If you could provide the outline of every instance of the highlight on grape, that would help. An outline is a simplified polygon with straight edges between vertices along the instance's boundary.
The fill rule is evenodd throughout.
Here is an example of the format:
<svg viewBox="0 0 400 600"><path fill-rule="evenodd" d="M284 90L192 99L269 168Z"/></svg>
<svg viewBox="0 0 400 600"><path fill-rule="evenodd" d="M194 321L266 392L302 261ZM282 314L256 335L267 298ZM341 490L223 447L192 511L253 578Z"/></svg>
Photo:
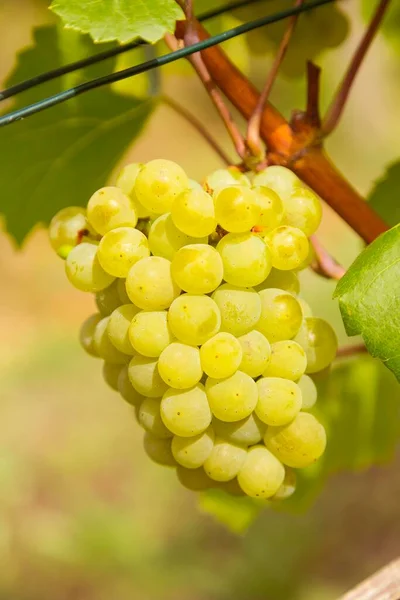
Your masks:
<svg viewBox="0 0 400 600"><path fill-rule="evenodd" d="M50 245L65 262L66 277L77 289L94 294L97 311L82 324L80 342L87 354L102 359L104 381L130 404L140 426L144 429L144 450L154 462L175 469L182 485L196 491L218 486L233 495L282 500L294 493L296 485L295 470L311 465L323 454L326 444L326 430L311 412L318 397L312 375L329 367L337 352L337 338L329 323L313 315L311 309L299 295L298 271L308 266L313 257L309 238L318 228L321 218L321 202L289 169L273 165L256 174L246 174L233 167L216 171L207 176L202 185L190 179L178 164L158 158L145 164L129 164L122 170L115 185L99 189L88 201L87 208L67 207L55 215L49 226Z"/></svg>

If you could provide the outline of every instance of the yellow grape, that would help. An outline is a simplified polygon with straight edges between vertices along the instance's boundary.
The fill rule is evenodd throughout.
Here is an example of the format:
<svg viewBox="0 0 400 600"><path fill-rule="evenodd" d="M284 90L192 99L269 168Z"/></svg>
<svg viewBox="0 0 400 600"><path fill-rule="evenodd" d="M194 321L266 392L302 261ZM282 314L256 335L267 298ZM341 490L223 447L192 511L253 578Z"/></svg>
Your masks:
<svg viewBox="0 0 400 600"><path fill-rule="evenodd" d="M263 290L259 294L261 301L261 315L256 327L271 342L290 339L294 337L298 332L302 323L302 313L300 305L296 298L292 294L276 289L272 288Z"/></svg>
<svg viewBox="0 0 400 600"><path fill-rule="evenodd" d="M117 279L111 285L104 289L96 293L95 298L96 304L99 311L102 316L108 316L117 308L122 304L118 290Z"/></svg>
<svg viewBox="0 0 400 600"><path fill-rule="evenodd" d="M222 421L214 417L213 420L212 425L216 435L224 440L244 446L251 446L260 442L264 435L267 427L257 416L254 412L247 417L239 421L231 422Z"/></svg>
<svg viewBox="0 0 400 600"><path fill-rule="evenodd" d="M168 308L176 297L180 295L180 289L173 279L171 273L171 263L166 258L152 256L139 260L130 270L126 279L126 290L129 298L135 305L145 310L162 310Z"/></svg>
<svg viewBox="0 0 400 600"><path fill-rule="evenodd" d="M303 231L307 237L311 236L319 227L322 217L322 209L319 197L311 190L304 188L299 188L294 190L290 196L284 201L285 213L285 224L299 229Z"/></svg>
<svg viewBox="0 0 400 600"><path fill-rule="evenodd" d="M130 382L128 368L127 366L123 366L119 374L118 381L118 390L122 398L131 405L137 408L141 404L145 397L137 392Z"/></svg>
<svg viewBox="0 0 400 600"><path fill-rule="evenodd" d="M203 384L199 384L187 390L180 390L169 388L164 394L161 403L161 416L164 423L169 430L174 434L181 437L192 437L205 431L210 425L212 416Z"/></svg>
<svg viewBox="0 0 400 600"><path fill-rule="evenodd" d="M176 471L179 480L182 485L186 488L192 491L202 491L216 486L215 482L210 479L207 475L202 467L195 469L188 469L179 465L178 466Z"/></svg>
<svg viewBox="0 0 400 600"><path fill-rule="evenodd" d="M221 322L221 316L217 304L207 296L184 294L172 301L168 315L169 323L172 331L179 341L191 345L201 345L209 339L219 331Z"/></svg>
<svg viewBox="0 0 400 600"><path fill-rule="evenodd" d="M210 454L204 464L204 469L207 475L213 480L223 482L232 480L237 476L246 459L247 453L247 449L242 446L228 442L222 439L216 439Z"/></svg>
<svg viewBox="0 0 400 600"><path fill-rule="evenodd" d="M222 260L218 252L211 246L204 244L191 244L179 249L172 260L171 269L172 277L181 289L192 294L206 294L211 292L216 289L222 280L223 274L223 267Z"/></svg>
<svg viewBox="0 0 400 600"><path fill-rule="evenodd" d="M217 246L217 250L220 254L223 262L224 270L224 278L227 283L241 287L251 287L257 285L266 279L271 269L271 255L268 247L262 239L249 231L248 233L229 233L220 240Z"/></svg>
<svg viewBox="0 0 400 600"><path fill-rule="evenodd" d="M228 333L222 332L215 335L202 345L200 352L201 365L204 372L209 376L215 378L225 378L231 376L238 368L241 362L242 356L242 349L238 340L232 335Z"/></svg>
<svg viewBox="0 0 400 600"><path fill-rule="evenodd" d="M177 462L184 467L191 469L195 469L201 467L209 456L214 446L214 434L213 430L210 426L207 430L202 433L192 437L185 437L173 436L171 449L174 457Z"/></svg>
<svg viewBox="0 0 400 600"><path fill-rule="evenodd" d="M285 472L283 465L279 461L268 449L261 445L257 446L248 449L246 459L239 472L238 477L238 483L243 490L248 496L258 498L269 498L274 495L278 491L284 480Z"/></svg>
<svg viewBox="0 0 400 600"><path fill-rule="evenodd" d="M150 252L146 236L137 229L130 227L120 227L107 232L101 240L98 249L98 259L101 265L106 272L116 277L126 277L131 267L141 259L149 256Z"/></svg>
<svg viewBox="0 0 400 600"><path fill-rule="evenodd" d="M285 425L294 419L301 409L302 403L301 391L297 384L289 380L277 377L263 377L257 381L258 395L258 401L255 410L257 415L265 424L275 426Z"/></svg>
<svg viewBox="0 0 400 600"><path fill-rule="evenodd" d="M265 239L270 251L272 266L278 269L287 270L296 269L300 267L307 257L309 252L309 243L307 237L300 229L288 226L282 226L275 229L268 234Z"/></svg>
<svg viewBox="0 0 400 600"><path fill-rule="evenodd" d="M245 186L236 185L220 189L214 198L215 212L216 219L223 229L229 232L238 233L249 231L259 222L261 211L257 196L250 188Z"/></svg>
<svg viewBox="0 0 400 600"><path fill-rule="evenodd" d="M274 165L267 168L255 175L253 181L253 186L265 186L275 191L283 202L291 195L294 190L302 186L300 179L291 171L288 168Z"/></svg>
<svg viewBox="0 0 400 600"><path fill-rule="evenodd" d="M215 195L223 188L236 185L250 187L250 182L247 176L235 167L229 167L225 169L219 169L208 175L204 181L204 187L210 194Z"/></svg>
<svg viewBox="0 0 400 600"><path fill-rule="evenodd" d="M248 333L238 338L238 340L242 348L242 359L239 367L240 370L254 378L262 374L266 368L270 360L271 352L271 347L269 342L263 334L256 330L253 330Z"/></svg>
<svg viewBox="0 0 400 600"><path fill-rule="evenodd" d="M126 195L130 197L132 203L139 219L152 217L153 213L145 208L138 200L134 188L137 176L144 165L143 163L132 163L125 166L120 172L117 179L116 184Z"/></svg>
<svg viewBox="0 0 400 600"><path fill-rule="evenodd" d="M94 293L106 288L114 281L114 277L105 271L100 264L97 255L97 246L91 243L83 242L72 249L69 253L65 261L65 270L68 279L73 286L82 291Z"/></svg>
<svg viewBox="0 0 400 600"><path fill-rule="evenodd" d="M270 273L266 279L255 288L258 292L264 289L273 288L283 290L288 292L294 295L298 294L300 290L300 283L298 277L295 272L291 271L284 271L272 268Z"/></svg>
<svg viewBox="0 0 400 600"><path fill-rule="evenodd" d="M288 498L293 495L296 489L296 478L297 480L296 472L292 469L286 466L285 471L285 476L283 482L277 491L271 499L272 500L283 500Z"/></svg>
<svg viewBox="0 0 400 600"><path fill-rule="evenodd" d="M168 388L168 387L159 375L157 365L157 359L145 357L138 355L133 357L128 366L128 373L131 384L139 394L153 398L160 398Z"/></svg>
<svg viewBox="0 0 400 600"><path fill-rule="evenodd" d="M179 249L190 244L201 243L206 244L208 240L206 236L198 238L187 235L178 229L174 224L170 213L166 213L158 217L151 225L148 237L148 241L150 250L153 255L162 257L172 261L175 254Z"/></svg>
<svg viewBox="0 0 400 600"><path fill-rule="evenodd" d="M154 462L163 466L176 466L176 462L172 454L171 447L171 438L159 438L146 431L143 441L145 453Z"/></svg>
<svg viewBox="0 0 400 600"><path fill-rule="evenodd" d="M217 224L213 199L208 193L201 189L194 188L185 191L178 196L172 204L171 213L172 220L176 228L188 236L199 238L210 235L215 229Z"/></svg>
<svg viewBox="0 0 400 600"><path fill-rule="evenodd" d="M110 315L100 320L96 325L93 337L93 345L95 350L99 356L110 363L119 364L126 364L130 357L124 354L115 347L111 341L108 334L108 326L110 319Z"/></svg>
<svg viewBox="0 0 400 600"><path fill-rule="evenodd" d="M229 422L238 421L243 419L250 415L257 405L258 398L257 385L251 377L240 371L238 371L229 377L224 379L214 379L210 377L206 380L206 390L207 396L212 412L218 419Z"/></svg>
<svg viewBox="0 0 400 600"><path fill-rule="evenodd" d="M132 356L135 353L129 337L129 329L133 318L140 310L132 304L126 304L128 305L123 305L114 310L112 314L110 315L107 327L107 332L111 342L119 351Z"/></svg>
<svg viewBox="0 0 400 600"><path fill-rule="evenodd" d="M317 389L315 384L313 380L307 375L303 375L297 382L297 383L301 390L302 396L302 410L307 411L311 409L315 404L317 400Z"/></svg>
<svg viewBox="0 0 400 600"><path fill-rule="evenodd" d="M158 365L158 371L163 380L171 387L178 389L186 389L195 386L200 380L203 374L201 366L199 349L196 347L177 342L173 342L166 347L162 352L159 358Z"/></svg>
<svg viewBox="0 0 400 600"><path fill-rule="evenodd" d="M239 337L249 332L256 326L261 314L261 299L255 290L251 288L243 288L224 283L213 293L212 298L216 303L220 311L221 317L221 331L225 331Z"/></svg>
<svg viewBox="0 0 400 600"><path fill-rule="evenodd" d="M147 209L158 214L169 212L175 198L189 186L188 178L182 168L174 162L163 159L155 159L145 164L137 175L135 182L134 191L139 202Z"/></svg>
<svg viewBox="0 0 400 600"><path fill-rule="evenodd" d="M130 343L135 351L144 356L153 357L158 357L167 346L172 343L174 339L168 323L168 315L166 311L153 311L149 312L141 311L134 315L129 325L129 332L128 332Z"/></svg>
<svg viewBox="0 0 400 600"><path fill-rule="evenodd" d="M257 185L252 188L255 194L260 210L260 215L257 221L256 225L260 227L262 232L268 232L276 228L281 224L284 214L284 209L282 201L277 193L272 189L262 185Z"/></svg>
<svg viewBox="0 0 400 600"><path fill-rule="evenodd" d="M88 203L87 208L87 217L90 224L96 232L102 235L113 229L121 227L135 227L137 223L138 217L129 197L122 192L118 187L108 186L110 187L103 187L93 194Z"/></svg>
<svg viewBox="0 0 400 600"><path fill-rule="evenodd" d="M307 366L306 373L315 373L322 370L330 365L336 356L337 348L338 344L336 335L330 324L321 318L311 317L305 318L301 327L297 334L295 340L304 348L307 358Z"/></svg>
<svg viewBox="0 0 400 600"><path fill-rule="evenodd" d="M172 434L162 421L160 413L160 399L152 398L145 398L139 407L138 416L138 420L140 424L146 431L159 438L164 438L164 439L172 437Z"/></svg>
<svg viewBox="0 0 400 600"><path fill-rule="evenodd" d="M99 356L95 348L94 343L94 334L97 324L101 321L102 317L101 315L96 313L87 318L83 323L80 330L79 339L81 345L86 352L90 355L95 357Z"/></svg>
<svg viewBox="0 0 400 600"><path fill-rule="evenodd" d="M307 358L304 350L299 344L292 340L284 340L273 343L271 349L271 355L269 363L263 373L263 377L277 377L297 381L305 372L307 365Z"/></svg>
<svg viewBox="0 0 400 600"><path fill-rule="evenodd" d="M71 206L60 210L52 219L49 226L48 232L51 246L61 257L63 253L63 249L68 248L68 252L79 243L81 234L87 230L88 226L85 209Z"/></svg>

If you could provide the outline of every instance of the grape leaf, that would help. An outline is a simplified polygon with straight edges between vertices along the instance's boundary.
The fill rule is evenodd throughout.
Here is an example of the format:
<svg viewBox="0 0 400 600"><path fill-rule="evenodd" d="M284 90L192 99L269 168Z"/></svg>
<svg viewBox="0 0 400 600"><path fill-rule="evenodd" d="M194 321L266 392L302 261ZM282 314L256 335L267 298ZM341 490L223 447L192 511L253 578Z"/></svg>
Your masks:
<svg viewBox="0 0 400 600"><path fill-rule="evenodd" d="M370 193L367 199L371 205L375 210L389 225L393 226L400 222L400 204L399 200L400 194L400 160L390 166L384 176L376 182L374 187Z"/></svg>
<svg viewBox="0 0 400 600"><path fill-rule="evenodd" d="M117 94L110 88L104 88L86 94L9 126L0 130L0 177L3 187L0 202L0 211L5 215L8 230L20 244L35 223L48 223L57 210L70 205L84 205L95 190L104 185L113 169L135 137L139 135L153 107L153 102ZM57 67L69 60L93 53L94 46L89 37L70 31L59 31L53 25L36 29L34 36L35 46L21 53L17 66L6 85L10 85L26 79L35 73ZM18 96L14 108L33 102L48 95L54 94L82 80L100 74L104 67L96 65L87 69L82 73L60 78ZM114 66L114 60L107 63L108 70Z"/></svg>
<svg viewBox="0 0 400 600"><path fill-rule="evenodd" d="M184 13L175 0L104 0L100 1L86 0L54 0L49 7L62 18L66 26L84 33L89 33L96 42L102 42L116 40L123 43L139 37L153 43L161 39L165 33L174 31L176 20L184 19Z"/></svg>
<svg viewBox="0 0 400 600"><path fill-rule="evenodd" d="M388 368L394 372L396 376L400 381L400 224L379 237L361 253L338 284L335 291L334 297L339 298L340 309L346 330L349 335L361 334L371 355L380 358Z"/></svg>

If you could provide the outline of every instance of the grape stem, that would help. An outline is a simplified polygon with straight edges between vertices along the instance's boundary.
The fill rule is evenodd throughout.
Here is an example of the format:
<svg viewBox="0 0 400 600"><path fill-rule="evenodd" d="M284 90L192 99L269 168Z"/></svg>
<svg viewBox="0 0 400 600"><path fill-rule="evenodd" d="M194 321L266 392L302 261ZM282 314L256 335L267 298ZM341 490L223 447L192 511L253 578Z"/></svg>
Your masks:
<svg viewBox="0 0 400 600"><path fill-rule="evenodd" d="M316 273L328 279L340 280L346 272L343 266L336 261L319 242L315 235L312 235L310 239L312 245L315 253L315 257L310 266Z"/></svg>
<svg viewBox="0 0 400 600"><path fill-rule="evenodd" d="M340 347L337 352L336 358L342 358L356 355L364 353L367 353L368 351L366 347L363 343L359 344L351 345Z"/></svg>
<svg viewBox="0 0 400 600"><path fill-rule="evenodd" d="M262 142L260 138L260 128L263 111L277 76L279 69L287 51L298 20L299 14L296 14L288 19L288 25L281 40L280 44L271 68L268 73L264 87L262 90L252 114L249 119L247 129L246 141L248 146L255 157L259 158L259 160L263 160L265 153ZM300 7L305 0L296 0L294 7Z"/></svg>
<svg viewBox="0 0 400 600"><path fill-rule="evenodd" d="M348 592L337 600L397 600L400 596L400 558L397 558L365 580Z"/></svg>

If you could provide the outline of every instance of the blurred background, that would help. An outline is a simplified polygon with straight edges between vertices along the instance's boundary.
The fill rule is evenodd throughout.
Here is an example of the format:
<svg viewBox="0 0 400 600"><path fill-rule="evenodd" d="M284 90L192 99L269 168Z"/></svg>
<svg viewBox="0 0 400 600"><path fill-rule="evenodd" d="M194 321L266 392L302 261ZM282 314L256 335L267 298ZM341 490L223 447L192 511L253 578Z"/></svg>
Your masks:
<svg viewBox="0 0 400 600"><path fill-rule="evenodd" d="M362 356L341 361L334 369L331 384L322 383L320 411L329 422L333 451L312 495L289 510L265 510L247 527L227 527L207 512L207 502L200 507L197 496L181 487L172 471L151 463L144 453L141 433L129 408L102 380L100 364L83 353L77 340L80 324L94 309L93 299L72 289L65 278L62 261L52 253L44 229L38 226L19 249L4 230L0 235L0 600L135 600L331 600L400 554L400 454L397 450L400 393L393 377L377 362ZM400 62L391 45L380 35L369 52L339 128L326 145L335 162L362 193L367 194L375 181L399 155ZM191 177L200 179L221 165L220 160L182 117L161 103L147 122L142 134L121 161L144 161L161 156L179 162ZM0 0L0 82L2 86L15 66L18 52L32 44L34 27L57 21L42 0ZM206 123L225 149L232 152L225 132L201 86L187 66L176 64L159 73L163 93L174 97ZM340 4L352 31L340 47L325 53L316 60L323 67L322 102L325 107L365 26L358 0L348 0ZM348 266L363 247L358 237L326 206L320 237L339 261ZM335 284L305 272L302 276L303 294L318 315L332 320L342 344L350 343L345 335L336 303L331 298ZM304 105L305 79L282 75L275 86L272 100L285 114ZM270 58L251 52L238 40L225 48L259 87L270 63ZM128 82L118 90L127 94L143 83Z"/></svg>

